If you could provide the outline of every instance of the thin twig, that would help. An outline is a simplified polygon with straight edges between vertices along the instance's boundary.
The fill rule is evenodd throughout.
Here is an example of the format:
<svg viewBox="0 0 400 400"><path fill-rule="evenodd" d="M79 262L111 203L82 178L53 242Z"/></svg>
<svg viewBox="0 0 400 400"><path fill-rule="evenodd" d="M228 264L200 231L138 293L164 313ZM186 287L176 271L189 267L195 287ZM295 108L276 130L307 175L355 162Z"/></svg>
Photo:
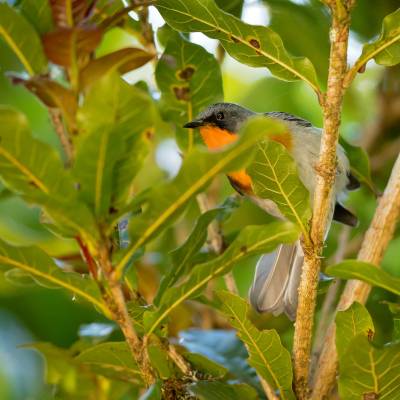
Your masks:
<svg viewBox="0 0 400 400"><path fill-rule="evenodd" d="M56 133L59 138L61 144L65 154L65 162L66 166L72 165L73 157L73 149L72 142L68 134L65 129L62 119L60 110L53 108L48 108L49 114L53 124Z"/></svg>
<svg viewBox="0 0 400 400"><path fill-rule="evenodd" d="M266 395L268 400L279 400L279 398L275 393L273 389L266 380L265 380L261 377L259 377L260 379L261 384Z"/></svg>
<svg viewBox="0 0 400 400"><path fill-rule="evenodd" d="M208 227L208 237L209 247L217 254L222 254L224 246L223 238L221 234L219 225L217 221L213 221ZM233 293L238 294L238 289L232 272L228 272L224 277L225 283L229 291ZM197 201L201 212L204 213L210 209L207 195L204 193L202 193L197 196Z"/></svg>
<svg viewBox="0 0 400 400"><path fill-rule="evenodd" d="M361 261L369 262L379 266L388 245L393 236L393 233L400 215L400 154L392 170L391 176L385 190L384 194L380 200L374 216L369 228L364 238L362 246L357 259ZM314 387L312 397L313 400L319 400L328 395L334 383L337 366L337 356L335 342L335 324L331 323L324 341L325 344L320 357L314 380ZM355 301L365 304L371 289L369 284L356 280L348 280L337 307L337 311L341 311L346 309Z"/></svg>
<svg viewBox="0 0 400 400"><path fill-rule="evenodd" d="M190 377L194 380L198 380L197 379L192 372L192 370L189 363L178 353L174 345L170 344L169 345L168 350L168 354L169 356L185 376Z"/></svg>
<svg viewBox="0 0 400 400"><path fill-rule="evenodd" d="M318 165L316 169L317 173L317 181L313 205L313 215L311 227L311 242L303 237L304 262L299 289L299 296L295 328L293 348L294 368L294 385L297 396L301 400L307 397L313 322L316 302L316 296L320 266L320 259L323 248L323 241L327 224L331 211L331 199L334 186L336 169L336 146L338 141L341 110L343 95L343 80L347 65L347 57L348 39L350 24L350 12L352 1L339 1L329 0L332 16L332 23L330 35L331 43L327 89L326 96L323 103L324 131L321 141L321 147Z"/></svg>

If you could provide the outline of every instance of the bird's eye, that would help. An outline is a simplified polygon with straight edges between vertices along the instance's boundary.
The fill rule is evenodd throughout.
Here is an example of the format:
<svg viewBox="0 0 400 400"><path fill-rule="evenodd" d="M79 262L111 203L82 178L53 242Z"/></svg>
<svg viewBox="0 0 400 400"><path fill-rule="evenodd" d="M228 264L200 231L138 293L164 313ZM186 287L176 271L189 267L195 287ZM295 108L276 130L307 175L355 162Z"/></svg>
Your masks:
<svg viewBox="0 0 400 400"><path fill-rule="evenodd" d="M224 118L224 114L222 112L218 112L216 115L216 119L219 120L223 120Z"/></svg>

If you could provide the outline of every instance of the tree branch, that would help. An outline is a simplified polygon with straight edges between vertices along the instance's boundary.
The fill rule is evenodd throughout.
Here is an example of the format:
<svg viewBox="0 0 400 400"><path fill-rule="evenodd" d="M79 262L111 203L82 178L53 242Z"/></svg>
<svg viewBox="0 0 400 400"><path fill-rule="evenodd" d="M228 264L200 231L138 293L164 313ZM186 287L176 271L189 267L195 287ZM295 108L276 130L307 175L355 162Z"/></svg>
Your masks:
<svg viewBox="0 0 400 400"><path fill-rule="evenodd" d="M294 368L294 381L296 394L300 400L307 398L313 321L316 302L316 296L320 266L320 259L323 248L323 241L327 223L331 213L331 199L334 186L336 171L336 146L338 141L341 110L343 95L343 81L347 65L347 53L350 22L350 12L353 1L327 1L331 9L332 17L332 23L330 35L331 45L327 89L326 97L323 102L324 132L322 136L319 160L316 167L317 175L317 183L314 198L310 237L311 241L303 237L303 247L305 255L299 290L299 296L295 328L293 348Z"/></svg>
<svg viewBox="0 0 400 400"><path fill-rule="evenodd" d="M400 214L400 155L399 155L393 169L384 193L380 200L374 216L369 228L364 238L362 246L357 259L379 265L383 257L383 255L393 235L396 224ZM312 398L316 400L323 399L330 391L334 383L337 366L337 357L335 341L336 325L332 322L324 339L325 344L320 357L314 380L314 387ZM356 280L349 280L341 297L336 311L341 311L346 309L355 301L365 304L371 289L369 284Z"/></svg>

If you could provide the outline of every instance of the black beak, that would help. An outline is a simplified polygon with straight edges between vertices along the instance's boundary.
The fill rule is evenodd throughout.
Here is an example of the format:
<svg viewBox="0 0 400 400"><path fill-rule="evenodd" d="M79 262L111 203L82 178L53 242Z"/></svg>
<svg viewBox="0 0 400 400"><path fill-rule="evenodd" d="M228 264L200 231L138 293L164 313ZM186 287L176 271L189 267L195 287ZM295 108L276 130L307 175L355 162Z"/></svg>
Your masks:
<svg viewBox="0 0 400 400"><path fill-rule="evenodd" d="M203 125L203 121L201 120L194 120L192 121L187 123L182 127L187 128L195 128L199 127Z"/></svg>

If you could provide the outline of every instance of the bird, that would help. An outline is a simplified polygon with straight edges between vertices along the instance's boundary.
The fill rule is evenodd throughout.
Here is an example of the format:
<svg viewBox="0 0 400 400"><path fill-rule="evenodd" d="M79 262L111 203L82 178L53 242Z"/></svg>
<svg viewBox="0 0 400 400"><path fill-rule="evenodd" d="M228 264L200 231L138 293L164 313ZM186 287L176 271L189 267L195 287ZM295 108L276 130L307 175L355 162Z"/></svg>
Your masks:
<svg viewBox="0 0 400 400"><path fill-rule="evenodd" d="M263 115L271 119L279 121L286 127L285 133L278 136L272 136L268 139L278 142L286 148L296 164L299 178L309 192L311 205L316 185L316 166L318 161L322 134L322 129L315 127L307 120L285 112L277 111L262 113L256 113L237 104L229 103L216 103L208 106L194 119L185 124L184 128L198 128L204 144L211 150L218 150L238 140L240 129L249 118L259 115ZM261 313L271 313L276 316L285 313L289 319L294 320L296 315L298 296L298 289L304 256L299 240L291 244L282 244L272 253L262 255L257 262L253 282L249 292L249 300L254 309ZM348 191L359 189L360 183L351 172L350 163L342 146L337 144L337 162L336 177L327 232L331 223L332 219L354 228L358 222L357 217L342 205ZM254 193L252 186L252 179L243 168L242 170L229 172L227 176L233 188L241 195L247 197L263 210L275 217L285 219L278 207L271 199L261 198Z"/></svg>

